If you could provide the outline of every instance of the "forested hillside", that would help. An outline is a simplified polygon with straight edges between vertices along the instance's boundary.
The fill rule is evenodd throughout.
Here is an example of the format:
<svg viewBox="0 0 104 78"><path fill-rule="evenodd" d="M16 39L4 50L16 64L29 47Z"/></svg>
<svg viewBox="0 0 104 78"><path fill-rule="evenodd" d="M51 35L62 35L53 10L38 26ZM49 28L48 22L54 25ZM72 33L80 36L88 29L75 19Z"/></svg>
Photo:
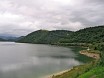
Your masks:
<svg viewBox="0 0 104 78"><path fill-rule="evenodd" d="M100 26L98 27L92 27L88 28L75 32L76 33L72 36L73 40L73 41L80 42L91 42L89 43L94 42L100 42L104 41L104 26Z"/></svg>
<svg viewBox="0 0 104 78"><path fill-rule="evenodd" d="M6 41L4 39L0 38L0 41Z"/></svg>
<svg viewBox="0 0 104 78"><path fill-rule="evenodd" d="M46 44L50 44L59 42L59 40L64 38L68 38L68 36L69 36L73 33L71 31L61 30L50 31L44 30L39 30L34 32L33 32L22 38L23 39L18 40L18 42L32 43L38 43L42 44L42 43Z"/></svg>
<svg viewBox="0 0 104 78"><path fill-rule="evenodd" d="M91 61L91 63L87 63L87 64L74 67L71 71L66 72L60 75L52 76L52 78L100 78L104 77L104 26L95 26L97 27L93 27L82 29L80 30L75 32L71 31L61 30L51 31L43 30L39 30L31 33L24 37L23 37L19 40L17 41L20 42L31 43L52 44L61 45L68 46L72 45L71 46L75 45L73 46L79 46L83 45L90 48L90 50L88 51L100 52L100 59ZM96 72L96 76L95 74Z"/></svg>
<svg viewBox="0 0 104 78"><path fill-rule="evenodd" d="M59 30L51 31L43 30L39 30L31 33L19 40L17 41L19 42L34 43L39 43L50 44L54 44L55 42L55 44L59 43L57 44L62 43L85 43L100 42L104 42L104 26L96 26L98 27L93 27L82 29L78 31L74 32L73 31Z"/></svg>

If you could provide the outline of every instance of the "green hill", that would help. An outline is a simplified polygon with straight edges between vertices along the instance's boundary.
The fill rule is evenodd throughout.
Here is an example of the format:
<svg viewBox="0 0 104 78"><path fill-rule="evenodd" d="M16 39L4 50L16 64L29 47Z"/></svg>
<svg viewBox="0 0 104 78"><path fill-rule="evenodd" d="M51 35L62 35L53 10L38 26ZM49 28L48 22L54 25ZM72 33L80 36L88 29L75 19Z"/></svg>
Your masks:
<svg viewBox="0 0 104 78"><path fill-rule="evenodd" d="M100 26L96 27L92 27L83 29L78 31L73 34L70 40L70 42L79 42L86 43L99 42L104 42L104 26Z"/></svg>
<svg viewBox="0 0 104 78"><path fill-rule="evenodd" d="M59 43L57 44L62 43L85 43L100 42L104 42L104 26L96 26L98 27L93 27L82 29L78 31L74 32L73 31L61 30L50 31L44 30L39 30L31 33L19 40L17 41L19 42L32 43L47 44L55 44Z"/></svg>
<svg viewBox="0 0 104 78"><path fill-rule="evenodd" d="M4 39L0 38L0 41L6 41Z"/></svg>
<svg viewBox="0 0 104 78"><path fill-rule="evenodd" d="M39 30L31 33L26 36L21 38L18 42L31 43L47 44L51 44L66 45L66 46L71 45L80 45L84 44L85 46L90 43L90 45L88 45L90 49L95 50L99 50L101 54L100 55L101 58L98 60L94 60L90 62L92 63L86 63L88 64L73 67L73 69L71 69L71 71L66 72L60 75L59 75L54 76L53 74L52 78L100 78L104 77L104 26L97 26L95 27L91 27L83 29L80 30L75 32L71 31L61 30L50 31L44 30Z"/></svg>
<svg viewBox="0 0 104 78"><path fill-rule="evenodd" d="M57 43L60 39L65 38L66 38L72 34L72 32L71 31L61 30L50 31L44 30L40 30L33 32L22 38L23 39L18 40L18 42L30 43L34 43L45 44L50 44Z"/></svg>

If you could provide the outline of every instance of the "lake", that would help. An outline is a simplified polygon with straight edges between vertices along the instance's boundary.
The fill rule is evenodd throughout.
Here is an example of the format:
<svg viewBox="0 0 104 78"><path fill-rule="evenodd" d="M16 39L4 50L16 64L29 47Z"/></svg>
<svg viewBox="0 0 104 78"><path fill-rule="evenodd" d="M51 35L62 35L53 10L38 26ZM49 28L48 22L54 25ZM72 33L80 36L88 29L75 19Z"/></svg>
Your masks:
<svg viewBox="0 0 104 78"><path fill-rule="evenodd" d="M74 66L82 64L90 60L88 57L81 55L77 52L83 48L75 47L70 47L70 48L55 46L50 45L34 44L17 43L13 42L0 42L0 78L43 78L45 76L61 71L72 68Z"/></svg>

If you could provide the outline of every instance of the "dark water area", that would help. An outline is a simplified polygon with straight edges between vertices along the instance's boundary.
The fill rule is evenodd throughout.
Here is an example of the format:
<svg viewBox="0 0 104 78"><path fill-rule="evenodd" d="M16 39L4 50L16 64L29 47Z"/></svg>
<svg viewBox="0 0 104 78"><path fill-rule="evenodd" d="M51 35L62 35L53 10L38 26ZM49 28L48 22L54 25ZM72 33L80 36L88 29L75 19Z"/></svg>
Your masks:
<svg viewBox="0 0 104 78"><path fill-rule="evenodd" d="M91 59L83 55L81 55L80 56L79 51L83 49L84 48L76 47L71 47L65 48L67 47L53 46L49 45L35 44L16 43L12 42L0 42L0 78L42 78L47 75L52 74L56 72L57 72L72 68L74 66L82 64L87 62L91 60Z"/></svg>

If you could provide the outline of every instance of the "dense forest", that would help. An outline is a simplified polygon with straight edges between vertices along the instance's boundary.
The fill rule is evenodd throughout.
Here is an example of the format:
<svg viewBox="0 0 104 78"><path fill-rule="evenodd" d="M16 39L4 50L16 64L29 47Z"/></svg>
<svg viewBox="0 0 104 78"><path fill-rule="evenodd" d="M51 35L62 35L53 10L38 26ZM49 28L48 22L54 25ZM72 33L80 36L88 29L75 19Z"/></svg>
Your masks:
<svg viewBox="0 0 104 78"><path fill-rule="evenodd" d="M79 30L79 31L74 32L74 31L58 30L51 31L43 30L39 30L31 33L26 36L25 36L18 40L18 42L29 43L47 44L63 45L64 46L82 46L89 47L91 51L100 51L100 58L99 60L95 60L90 63L87 64L74 67L72 70L65 73L61 75L54 76L51 78L103 78L104 76L104 26L97 26L95 27L91 27Z"/></svg>
<svg viewBox="0 0 104 78"><path fill-rule="evenodd" d="M100 64L104 65L104 60L103 62L104 58L104 26L98 26L94 27L91 27L83 29L80 30L75 32L71 31L63 30L57 30L51 31L43 30L39 30L31 33L26 36L22 37L23 38L18 39L18 42L29 43L46 44L53 44L57 45L70 46L85 46L91 48L89 49L97 50L101 51L101 62Z"/></svg>
<svg viewBox="0 0 104 78"><path fill-rule="evenodd" d="M0 41L6 41L4 39L0 38Z"/></svg>
<svg viewBox="0 0 104 78"><path fill-rule="evenodd" d="M99 43L100 42L104 42L104 26L99 26L95 27L91 27L83 29L80 30L75 32L71 31L63 30L57 30L51 31L43 30L39 30L31 33L19 40L17 41L20 42L33 43L37 43L41 44L39 43L49 44L53 44L68 43L91 43L95 42Z"/></svg>
<svg viewBox="0 0 104 78"><path fill-rule="evenodd" d="M49 44L58 43L60 39L68 38L72 33L71 31L61 30L50 31L44 30L40 30L33 32L22 38L23 39L18 40L18 42L32 43L36 43L43 44L44 43L45 44Z"/></svg>

